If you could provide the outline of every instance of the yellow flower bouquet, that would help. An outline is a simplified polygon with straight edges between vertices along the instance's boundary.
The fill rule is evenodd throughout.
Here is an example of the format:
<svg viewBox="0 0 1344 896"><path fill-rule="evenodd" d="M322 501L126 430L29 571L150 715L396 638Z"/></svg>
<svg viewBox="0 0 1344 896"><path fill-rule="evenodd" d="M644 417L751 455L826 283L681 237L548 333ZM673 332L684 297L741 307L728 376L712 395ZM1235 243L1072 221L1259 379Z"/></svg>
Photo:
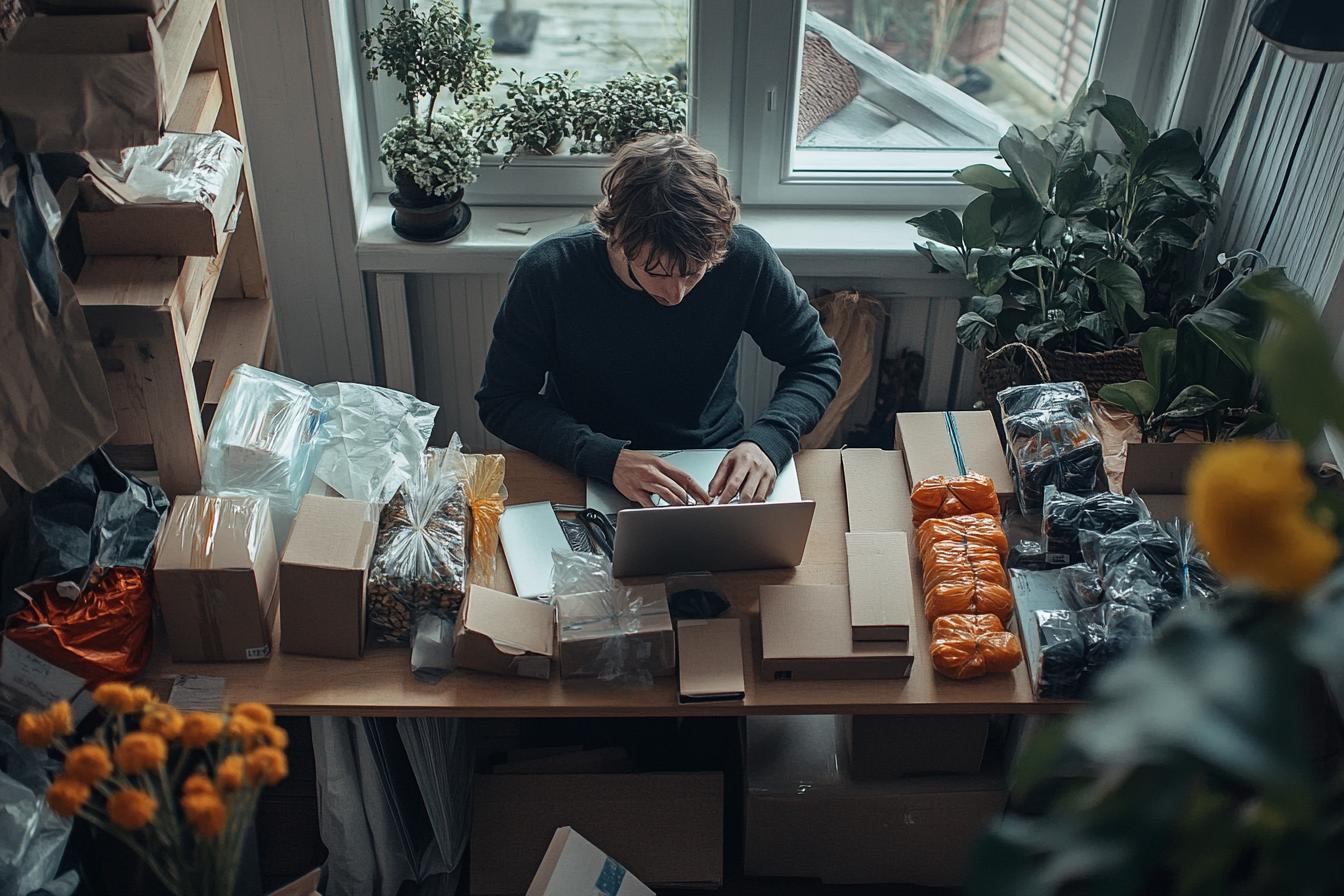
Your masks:
<svg viewBox="0 0 1344 896"><path fill-rule="evenodd" d="M81 744L68 742L73 732L70 706L62 700L40 713L23 713L17 729L20 742L33 749L55 749L64 756L63 769L47 789L46 800L55 813L66 818L78 816L103 829L127 844L172 893L182 896L232 896L242 842L263 788L277 783L288 775L286 730L276 725L270 708L258 703L240 703L227 713L182 712L158 701L147 688L112 682L98 687L92 697L108 716Z"/></svg>

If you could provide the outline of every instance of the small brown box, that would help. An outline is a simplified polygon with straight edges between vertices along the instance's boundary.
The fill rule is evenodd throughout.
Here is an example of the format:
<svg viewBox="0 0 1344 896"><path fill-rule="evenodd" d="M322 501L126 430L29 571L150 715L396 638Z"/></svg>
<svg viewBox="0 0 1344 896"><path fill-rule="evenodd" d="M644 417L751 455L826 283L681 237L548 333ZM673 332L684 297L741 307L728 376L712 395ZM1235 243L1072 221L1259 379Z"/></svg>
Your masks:
<svg viewBox="0 0 1344 896"><path fill-rule="evenodd" d="M879 449L848 449L842 449L841 458L845 488L845 501L848 514L848 531L853 532L913 532L910 488L902 452Z"/></svg>
<svg viewBox="0 0 1344 896"><path fill-rule="evenodd" d="M378 526L378 509L373 503L305 494L293 523L280 565L281 649L286 653L353 659L361 655L365 640L367 573Z"/></svg>
<svg viewBox="0 0 1344 896"><path fill-rule="evenodd" d="M463 603L456 623L454 660L458 667L500 674L549 679L551 663L555 648L555 609L548 605L472 584Z"/></svg>
<svg viewBox="0 0 1344 896"><path fill-rule="evenodd" d="M914 617L914 586L907 533L893 532L846 532L852 638L856 641L908 641L910 626Z"/></svg>
<svg viewBox="0 0 1344 896"><path fill-rule="evenodd" d="M745 698L745 680L740 620L735 618L683 619L677 622L677 641L680 678L678 699L684 703L738 700Z"/></svg>
<svg viewBox="0 0 1344 896"><path fill-rule="evenodd" d="M849 589L842 585L765 585L760 588L760 615L763 655L761 676L767 680L810 680L895 679L908 677L914 662L909 642L855 642L852 637L849 609Z"/></svg>
<svg viewBox="0 0 1344 896"><path fill-rule="evenodd" d="M265 659L271 652L270 634L278 603L275 598L278 566L268 500L255 497L178 496L173 505L158 544L154 566L154 583L168 636L172 659L179 662Z"/></svg>
<svg viewBox="0 0 1344 896"><path fill-rule="evenodd" d="M625 632L600 593L557 596L556 601L558 624L558 658L562 678L598 677L603 671L603 649L610 637L628 638L627 660L623 672L646 672L656 677L669 676L676 670L676 640L664 587L660 584L632 587L633 597L641 602L634 616L638 629L632 632Z"/></svg>

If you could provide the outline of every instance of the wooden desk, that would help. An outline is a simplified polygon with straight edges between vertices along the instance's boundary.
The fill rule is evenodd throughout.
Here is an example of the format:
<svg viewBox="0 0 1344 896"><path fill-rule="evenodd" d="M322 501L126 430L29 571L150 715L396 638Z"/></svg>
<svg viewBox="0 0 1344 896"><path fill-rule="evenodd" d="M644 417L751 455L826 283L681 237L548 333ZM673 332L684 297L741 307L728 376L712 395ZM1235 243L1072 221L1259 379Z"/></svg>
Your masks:
<svg viewBox="0 0 1344 896"><path fill-rule="evenodd" d="M182 673L225 677L227 703L252 700L270 704L278 713L300 715L444 715L469 717L726 716L754 714L1020 713L1058 713L1079 708L1077 701L1038 701L1032 694L1026 668L966 681L954 681L935 674L928 659L930 628L920 615L915 630L915 663L910 679L894 681L767 681L759 677L762 653L757 588L764 583L848 584L844 534L848 525L843 482L839 450L801 451L795 458L803 498L820 498L802 563L798 568L716 574L733 604L730 614L744 620L742 646L746 669L746 695L743 701L679 705L676 676L656 679L652 688L641 690L590 680L532 680L457 669L436 685L423 684L412 677L407 649L370 646L360 660L325 659L274 653L269 660L251 663L172 664L161 637L141 678L153 680ZM582 504L585 496L583 480L528 453L508 453L505 476L511 505L545 500ZM634 584L659 581L655 578L630 580Z"/></svg>

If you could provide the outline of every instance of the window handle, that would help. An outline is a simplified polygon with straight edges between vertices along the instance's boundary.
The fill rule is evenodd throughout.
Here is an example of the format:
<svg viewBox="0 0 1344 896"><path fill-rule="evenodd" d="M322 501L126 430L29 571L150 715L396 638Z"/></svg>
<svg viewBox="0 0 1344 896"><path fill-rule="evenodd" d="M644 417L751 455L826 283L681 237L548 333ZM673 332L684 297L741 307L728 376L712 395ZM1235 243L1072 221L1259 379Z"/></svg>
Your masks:
<svg viewBox="0 0 1344 896"><path fill-rule="evenodd" d="M776 89L768 89L766 97L766 108L769 113L775 111L776 95Z"/></svg>

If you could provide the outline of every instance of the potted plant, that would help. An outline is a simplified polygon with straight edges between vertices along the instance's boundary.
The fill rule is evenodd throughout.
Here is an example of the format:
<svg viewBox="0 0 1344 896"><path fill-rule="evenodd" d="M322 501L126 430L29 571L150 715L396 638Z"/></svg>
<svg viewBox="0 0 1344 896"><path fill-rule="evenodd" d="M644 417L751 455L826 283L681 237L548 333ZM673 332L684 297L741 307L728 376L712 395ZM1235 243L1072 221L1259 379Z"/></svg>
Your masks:
<svg viewBox="0 0 1344 896"><path fill-rule="evenodd" d="M516 81L508 86L506 93L507 103L497 109L497 135L511 144L503 159L500 168L509 164L520 154L552 155L559 150L561 142L573 133L571 122L574 115L577 90L572 83L578 72L548 72L537 78L525 81L522 71L514 70Z"/></svg>
<svg viewBox="0 0 1344 896"><path fill-rule="evenodd" d="M631 72L606 82L579 90L575 98L575 111L572 121L573 133L576 141L570 153L609 153L643 133L677 133L686 125L685 95L681 90L675 77Z"/></svg>
<svg viewBox="0 0 1344 896"><path fill-rule="evenodd" d="M1201 217L1213 215L1218 185L1206 171L1196 136L1179 128L1154 136L1125 99L1107 95L1098 81L1079 94L1066 116L1040 135L1015 126L998 143L1009 173L988 165L974 165L953 174L956 179L982 191L960 215L946 207L909 221L929 243L915 245L937 268L966 275L977 292L957 325L957 340L967 348L982 351L981 386L989 404L998 390L1021 381L1024 374L1005 348L1020 345L1033 351L1054 380L1082 380L1094 395L1101 385L1143 376L1139 351L1123 345L1136 332L1170 323L1161 310L1172 293L1176 256L1197 244ZM1124 147L1119 153L1093 148L1086 139L1091 119L1097 112L1108 121Z"/></svg>
<svg viewBox="0 0 1344 896"><path fill-rule="evenodd" d="M459 234L470 220L470 209L461 202L465 186L475 180L481 152L493 150L495 122L484 94L499 80L500 70L490 63L490 49L478 26L465 21L452 0L436 0L421 13L413 9L396 9L388 0L378 26L361 33L363 52L371 64L368 76L372 81L386 73L403 85L398 99L411 110L382 137L380 158L398 189L389 198L394 207L392 225L401 236L422 241L437 241ZM435 110L441 101L449 106Z"/></svg>

